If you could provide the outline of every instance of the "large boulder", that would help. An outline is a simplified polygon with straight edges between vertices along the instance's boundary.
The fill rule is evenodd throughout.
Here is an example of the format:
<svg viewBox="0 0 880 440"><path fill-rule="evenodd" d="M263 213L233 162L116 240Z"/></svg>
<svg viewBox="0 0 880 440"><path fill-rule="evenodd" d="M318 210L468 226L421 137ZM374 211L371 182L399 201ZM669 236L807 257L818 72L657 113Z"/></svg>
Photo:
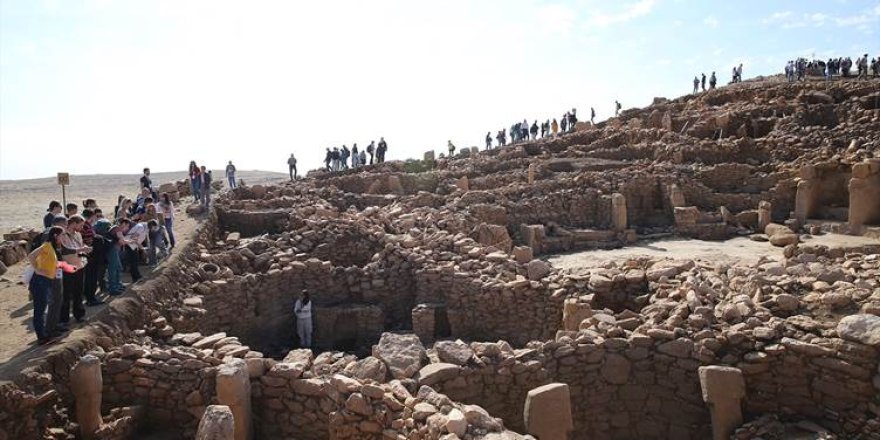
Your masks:
<svg viewBox="0 0 880 440"><path fill-rule="evenodd" d="M858 342L876 347L880 347L880 317L868 314L858 314L844 317L838 324L837 329L838 335L844 339Z"/></svg>
<svg viewBox="0 0 880 440"><path fill-rule="evenodd" d="M413 377L427 361L427 356L425 348L417 336L413 334L405 334L383 333L378 344L374 345L372 352L373 356L385 363L393 378L398 379L407 379Z"/></svg>
<svg viewBox="0 0 880 440"><path fill-rule="evenodd" d="M352 363L346 366L344 370L345 374L353 378L363 380L372 380L379 383L385 382L387 378L387 368L384 362L373 356L370 356Z"/></svg>
<svg viewBox="0 0 880 440"><path fill-rule="evenodd" d="M474 355L474 353L470 346L461 341L439 341L434 344L434 349L436 350L438 357L441 361L461 366L466 365Z"/></svg>

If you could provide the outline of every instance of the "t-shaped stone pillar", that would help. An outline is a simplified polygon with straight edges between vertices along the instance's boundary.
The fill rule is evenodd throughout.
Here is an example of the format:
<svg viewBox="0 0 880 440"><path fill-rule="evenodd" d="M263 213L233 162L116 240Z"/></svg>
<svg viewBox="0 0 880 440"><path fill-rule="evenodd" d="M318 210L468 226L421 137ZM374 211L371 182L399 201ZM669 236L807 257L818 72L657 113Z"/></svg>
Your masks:
<svg viewBox="0 0 880 440"><path fill-rule="evenodd" d="M669 188L669 198L670 204L673 208L678 207L682 207L686 206L685 198L683 193L677 184L671 184Z"/></svg>
<svg viewBox="0 0 880 440"><path fill-rule="evenodd" d="M80 426L80 431L83 439L90 440L94 438L95 433L100 427L102 423L101 411L102 375L100 361L96 356L86 355L71 369L70 378L70 384L75 400L77 422Z"/></svg>
<svg viewBox="0 0 880 440"><path fill-rule="evenodd" d="M698 373L702 390L703 400L709 404L713 431L713 440L725 440L729 439L734 430L743 423L741 400L745 395L745 385L741 370L733 367L713 366L704 366L698 368Z"/></svg>
<svg viewBox="0 0 880 440"><path fill-rule="evenodd" d="M612 209L612 222L613 230L619 232L626 230L627 226L627 209L625 196L619 193L615 193L611 195Z"/></svg>
<svg viewBox="0 0 880 440"><path fill-rule="evenodd" d="M569 385L561 383L552 383L530 390L527 395L524 411L524 419L526 431L541 440L567 440L573 428Z"/></svg>
<svg viewBox="0 0 880 440"><path fill-rule="evenodd" d="M234 440L248 440L252 439L251 418L251 389L249 376L246 364L242 359L234 359L219 366L217 372L216 380L217 400L219 404L228 406L233 414L235 423Z"/></svg>
<svg viewBox="0 0 880 440"><path fill-rule="evenodd" d="M758 205L758 231L764 231L767 225L771 223L772 221L771 215L772 211L772 206L770 202L764 201L760 201Z"/></svg>
<svg viewBox="0 0 880 440"><path fill-rule="evenodd" d="M200 421L195 440L234 440L234 426L235 426L233 413L229 407L224 405L209 405L206 409Z"/></svg>

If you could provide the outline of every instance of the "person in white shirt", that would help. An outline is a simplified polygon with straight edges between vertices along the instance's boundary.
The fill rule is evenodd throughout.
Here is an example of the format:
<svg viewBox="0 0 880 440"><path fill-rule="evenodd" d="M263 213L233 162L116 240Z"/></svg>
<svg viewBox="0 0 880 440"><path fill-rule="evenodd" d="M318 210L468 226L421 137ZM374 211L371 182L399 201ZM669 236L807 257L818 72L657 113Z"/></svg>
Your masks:
<svg viewBox="0 0 880 440"><path fill-rule="evenodd" d="M295 301L294 310L296 316L297 328L297 333L301 347L311 347L312 339L312 321L311 310L312 304L310 300L310 295L307 290L303 290L300 298Z"/></svg>
<svg viewBox="0 0 880 440"><path fill-rule="evenodd" d="M131 227L125 235L125 245L124 249L125 255L125 259L129 267L132 282L136 282L142 278L139 270L140 258L139 250L143 248L143 244L147 237L148 230L145 223L137 222L133 222Z"/></svg>

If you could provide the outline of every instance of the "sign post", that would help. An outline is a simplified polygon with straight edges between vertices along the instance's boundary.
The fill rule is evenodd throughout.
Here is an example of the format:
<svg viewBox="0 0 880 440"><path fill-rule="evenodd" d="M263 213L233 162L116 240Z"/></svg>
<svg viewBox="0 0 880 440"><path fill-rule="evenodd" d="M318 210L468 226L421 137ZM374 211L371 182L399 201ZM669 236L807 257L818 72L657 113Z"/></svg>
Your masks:
<svg viewBox="0 0 880 440"><path fill-rule="evenodd" d="M69 173L62 173L58 172L57 175L57 179L58 183L62 188L62 197L64 209L66 209L66 186L70 184Z"/></svg>

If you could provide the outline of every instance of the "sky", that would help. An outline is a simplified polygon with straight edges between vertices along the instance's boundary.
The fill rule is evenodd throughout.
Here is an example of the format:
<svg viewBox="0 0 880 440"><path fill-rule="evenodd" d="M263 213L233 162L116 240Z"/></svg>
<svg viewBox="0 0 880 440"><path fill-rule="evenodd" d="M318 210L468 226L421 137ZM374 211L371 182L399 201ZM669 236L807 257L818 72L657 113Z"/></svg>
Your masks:
<svg viewBox="0 0 880 440"><path fill-rule="evenodd" d="M788 58L880 55L880 0L724 1L690 0L497 0L199 1L177 0L0 0L0 180L53 176L57 171L76 174L139 173L144 166L160 171L184 170L190 159L219 170L231 159L239 169L286 170L286 158L295 152L302 170L320 167L326 147L356 144L361 148L384 135L389 147L387 159L421 158L426 150L444 151L448 139L458 146L484 146L484 137L518 121L556 119L574 107L582 120L593 106L600 120L612 115L615 98L626 108L649 105L655 96L674 97L691 92L693 75L717 71L721 84L729 81L731 67L743 63L744 78L780 72Z"/></svg>

